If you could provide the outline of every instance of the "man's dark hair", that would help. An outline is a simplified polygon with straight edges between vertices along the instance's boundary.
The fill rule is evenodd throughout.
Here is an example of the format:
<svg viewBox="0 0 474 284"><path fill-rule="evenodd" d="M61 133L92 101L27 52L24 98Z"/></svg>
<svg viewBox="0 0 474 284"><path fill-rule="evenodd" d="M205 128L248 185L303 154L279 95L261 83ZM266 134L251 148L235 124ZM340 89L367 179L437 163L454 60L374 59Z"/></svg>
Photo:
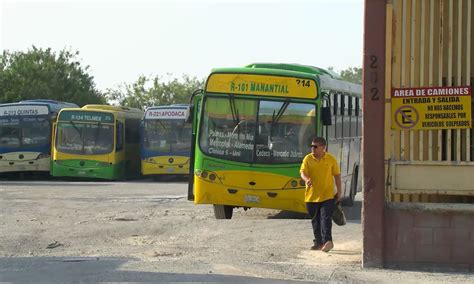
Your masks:
<svg viewBox="0 0 474 284"><path fill-rule="evenodd" d="M315 137L314 139L313 137L312 143L316 143L322 146L326 146L327 144L326 139L323 137Z"/></svg>

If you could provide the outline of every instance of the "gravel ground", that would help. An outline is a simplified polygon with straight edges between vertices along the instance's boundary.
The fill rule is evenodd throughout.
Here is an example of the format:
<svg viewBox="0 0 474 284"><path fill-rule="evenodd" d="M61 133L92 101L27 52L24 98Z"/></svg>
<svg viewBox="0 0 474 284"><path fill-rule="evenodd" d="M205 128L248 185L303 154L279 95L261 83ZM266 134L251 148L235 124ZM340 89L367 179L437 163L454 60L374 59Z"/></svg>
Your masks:
<svg viewBox="0 0 474 284"><path fill-rule="evenodd" d="M393 270L361 269L362 240L360 218L360 195L353 208L347 208L348 225L340 227L334 225L333 234L335 248L329 253L308 250L312 244L312 234L310 220L303 214L260 209L243 210L237 209L232 220L215 220L211 206L194 204L186 200L187 183L183 182L156 182L148 181L112 182L29 181L0 181L0 257L125 257L134 259L118 268L125 271L200 274L222 274L288 280L320 281L409 282L474 282L474 274L411 272Z"/></svg>

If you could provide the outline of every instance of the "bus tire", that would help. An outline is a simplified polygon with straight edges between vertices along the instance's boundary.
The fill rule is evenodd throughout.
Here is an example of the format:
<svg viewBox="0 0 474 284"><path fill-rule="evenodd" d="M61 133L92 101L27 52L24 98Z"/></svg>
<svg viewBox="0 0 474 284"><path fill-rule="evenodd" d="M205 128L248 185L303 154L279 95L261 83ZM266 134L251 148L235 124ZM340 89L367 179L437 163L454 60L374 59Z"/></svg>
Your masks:
<svg viewBox="0 0 474 284"><path fill-rule="evenodd" d="M226 205L217 205L215 204L213 205L215 217L217 219L230 219L232 218L233 208L232 206Z"/></svg>
<svg viewBox="0 0 474 284"><path fill-rule="evenodd" d="M358 166L354 169L353 174L351 179L350 192L349 197L345 198L341 201L341 205L349 207L351 207L354 205L354 201L357 190L358 176Z"/></svg>

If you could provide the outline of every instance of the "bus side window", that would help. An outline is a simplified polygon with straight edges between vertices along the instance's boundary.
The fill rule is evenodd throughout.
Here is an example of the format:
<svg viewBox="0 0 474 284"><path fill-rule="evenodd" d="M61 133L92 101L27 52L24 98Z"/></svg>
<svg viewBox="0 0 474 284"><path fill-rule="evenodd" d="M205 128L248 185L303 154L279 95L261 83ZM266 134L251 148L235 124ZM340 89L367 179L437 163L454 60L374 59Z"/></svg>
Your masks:
<svg viewBox="0 0 474 284"><path fill-rule="evenodd" d="M119 151L123 149L123 144L124 140L123 138L124 134L123 127L123 123L117 121L116 141L116 151Z"/></svg>
<svg viewBox="0 0 474 284"><path fill-rule="evenodd" d="M359 102L359 98L355 98L355 110L354 108L355 112L355 116L359 116L359 107L360 109Z"/></svg>
<svg viewBox="0 0 474 284"><path fill-rule="evenodd" d="M359 98L355 98L355 106L354 110L356 119L355 136L360 136L361 132L361 118L359 117L360 111L360 100Z"/></svg>
<svg viewBox="0 0 474 284"><path fill-rule="evenodd" d="M341 104L340 108L340 112L341 116L344 116L345 114L345 101L347 96L345 95L341 95L340 100L340 104Z"/></svg>
<svg viewBox="0 0 474 284"><path fill-rule="evenodd" d="M339 139L343 138L343 120L344 118L343 113L344 113L342 108L344 103L343 102L344 97L340 94L335 94L335 97L337 97L337 102L338 102L337 106L337 110L340 110L337 117L336 122L336 138Z"/></svg>
<svg viewBox="0 0 474 284"><path fill-rule="evenodd" d="M355 135L356 131L356 120L354 116L353 107L354 107L354 103L353 103L355 98L351 96L348 96L348 107L349 125L349 136L352 137Z"/></svg>
<svg viewBox="0 0 474 284"><path fill-rule="evenodd" d="M335 115L331 115L331 125L328 125L327 128L327 137L326 137L328 141L334 139L335 137ZM334 99L334 94L331 94L327 97L329 97L329 102L328 107L332 107L334 108L335 103L336 103ZM334 114L334 109L333 112Z"/></svg>
<svg viewBox="0 0 474 284"><path fill-rule="evenodd" d="M348 99L349 99L348 104L348 115L351 116L352 116L353 102L353 97L349 96Z"/></svg>

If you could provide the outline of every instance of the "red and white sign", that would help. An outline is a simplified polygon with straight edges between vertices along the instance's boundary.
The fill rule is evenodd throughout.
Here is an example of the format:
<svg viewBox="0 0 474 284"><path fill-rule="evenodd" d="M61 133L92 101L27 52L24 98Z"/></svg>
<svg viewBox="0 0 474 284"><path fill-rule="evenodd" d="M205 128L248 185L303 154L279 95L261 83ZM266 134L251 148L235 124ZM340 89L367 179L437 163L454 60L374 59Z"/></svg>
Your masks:
<svg viewBox="0 0 474 284"><path fill-rule="evenodd" d="M145 119L179 119L183 120L187 119L189 114L189 110L188 109L180 108L165 108L161 109L153 109L147 110L145 115Z"/></svg>

